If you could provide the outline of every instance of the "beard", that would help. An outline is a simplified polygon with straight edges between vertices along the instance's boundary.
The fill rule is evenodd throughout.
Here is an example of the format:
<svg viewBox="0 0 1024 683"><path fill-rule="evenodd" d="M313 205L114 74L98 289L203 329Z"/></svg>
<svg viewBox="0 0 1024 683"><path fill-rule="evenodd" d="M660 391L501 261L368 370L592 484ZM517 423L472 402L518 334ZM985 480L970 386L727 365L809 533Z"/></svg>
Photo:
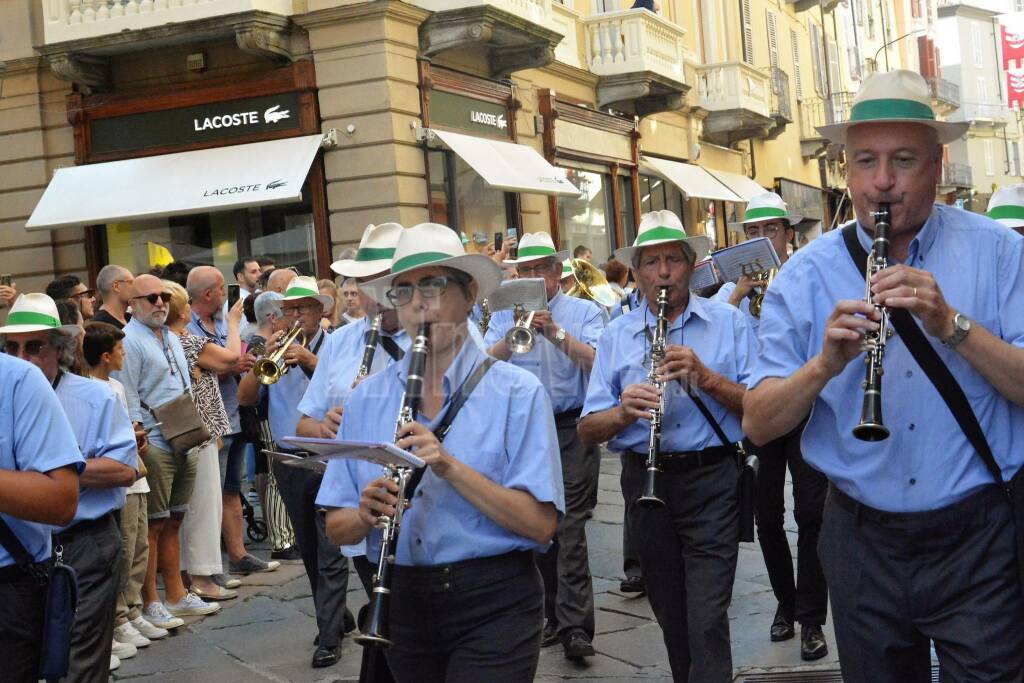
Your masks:
<svg viewBox="0 0 1024 683"><path fill-rule="evenodd" d="M167 317L167 311L157 311L155 310L147 314L136 313L135 318L148 327L155 329L163 327Z"/></svg>

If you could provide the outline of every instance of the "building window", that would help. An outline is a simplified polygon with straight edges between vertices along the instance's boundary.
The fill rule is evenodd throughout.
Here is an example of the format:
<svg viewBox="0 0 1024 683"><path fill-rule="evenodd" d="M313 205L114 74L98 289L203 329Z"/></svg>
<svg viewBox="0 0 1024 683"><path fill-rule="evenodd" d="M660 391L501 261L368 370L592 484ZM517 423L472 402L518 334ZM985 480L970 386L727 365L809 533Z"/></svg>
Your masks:
<svg viewBox="0 0 1024 683"><path fill-rule="evenodd" d="M790 29L790 39L791 45L796 99L801 102L804 97L803 91L800 54L797 33L794 29Z"/></svg>
<svg viewBox="0 0 1024 683"><path fill-rule="evenodd" d="M633 184L631 175L620 173L619 178L619 192L620 204L619 211L624 240L624 244L619 246L631 245L635 239L637 222L634 201Z"/></svg>
<svg viewBox="0 0 1024 683"><path fill-rule="evenodd" d="M431 148L428 152L430 179L430 199L432 220L447 225L464 233L470 239L486 243L494 232L505 232L509 222L507 197L505 192L489 186L472 167L451 151Z"/></svg>
<svg viewBox="0 0 1024 683"><path fill-rule="evenodd" d="M754 65L754 56L752 19L751 0L740 0L740 4L742 28L742 32L741 36L742 42L743 60L749 64Z"/></svg>
<svg viewBox="0 0 1024 683"><path fill-rule="evenodd" d="M984 154L986 175L991 176L995 176L994 144L990 138L983 141L984 147Z"/></svg>
<svg viewBox="0 0 1024 683"><path fill-rule="evenodd" d="M615 247L615 227L610 174L569 168L566 177L571 183L580 189L580 197L558 197L559 234L559 249L572 251L578 245L585 245L593 251L593 263L602 263L608 259Z"/></svg>
<svg viewBox="0 0 1024 683"><path fill-rule="evenodd" d="M980 23L975 22L970 26L972 27L971 36L974 64L977 67L984 67L984 41L983 28Z"/></svg>

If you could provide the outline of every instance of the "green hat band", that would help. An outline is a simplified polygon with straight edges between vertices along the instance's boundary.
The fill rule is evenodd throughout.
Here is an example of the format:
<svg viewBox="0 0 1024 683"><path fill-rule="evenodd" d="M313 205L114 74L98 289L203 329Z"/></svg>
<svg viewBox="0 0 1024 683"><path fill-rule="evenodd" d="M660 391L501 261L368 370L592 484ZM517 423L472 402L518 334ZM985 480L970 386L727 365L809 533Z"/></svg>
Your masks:
<svg viewBox="0 0 1024 683"><path fill-rule="evenodd" d="M918 119L934 121L935 117L930 106L913 100L891 98L887 99L866 100L858 103L852 107L849 122L884 119Z"/></svg>
<svg viewBox="0 0 1024 683"><path fill-rule="evenodd" d="M422 253L412 254L397 260L392 265L391 271L392 275L396 275L404 271L446 259L453 258L453 255L439 252L424 252Z"/></svg>
<svg viewBox="0 0 1024 683"><path fill-rule="evenodd" d="M10 313L7 319L6 324L10 326L17 325L43 325L49 327L56 328L60 327L60 320L47 314L28 311L19 311Z"/></svg>
<svg viewBox="0 0 1024 683"><path fill-rule="evenodd" d="M686 233L678 229L665 226L659 226L645 231L636 237L636 246L639 246L647 242L657 240L684 240L687 238Z"/></svg>
<svg viewBox="0 0 1024 683"><path fill-rule="evenodd" d="M286 298L301 297L310 297L315 298L319 296L319 292L302 287L295 287L287 289Z"/></svg>
<svg viewBox="0 0 1024 683"><path fill-rule="evenodd" d="M746 210L744 214L744 221L765 219L770 218L784 218L789 215L785 210L774 207L760 207Z"/></svg>
<svg viewBox="0 0 1024 683"><path fill-rule="evenodd" d="M993 219L1024 219L1024 206L1012 205L1005 205L992 208L986 215Z"/></svg>
<svg viewBox="0 0 1024 683"><path fill-rule="evenodd" d="M360 248L357 252L354 260L357 262L365 262L383 260L389 260L393 258L395 252L395 248Z"/></svg>
<svg viewBox="0 0 1024 683"><path fill-rule="evenodd" d="M542 245L519 248L517 252L518 259L539 257L555 255L557 253L555 249Z"/></svg>

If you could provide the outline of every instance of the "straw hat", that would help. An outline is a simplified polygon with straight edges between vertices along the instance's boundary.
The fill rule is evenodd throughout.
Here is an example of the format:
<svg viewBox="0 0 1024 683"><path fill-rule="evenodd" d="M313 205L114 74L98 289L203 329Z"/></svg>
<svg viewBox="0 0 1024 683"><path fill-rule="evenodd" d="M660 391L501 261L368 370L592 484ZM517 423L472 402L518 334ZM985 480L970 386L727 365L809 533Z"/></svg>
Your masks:
<svg viewBox="0 0 1024 683"><path fill-rule="evenodd" d="M688 244L696 255L694 263L701 261L710 251L710 240L705 236L687 236L679 218L672 212L668 210L660 210L643 214L635 241L632 246L619 248L614 253L616 259L625 264L631 264L634 253L641 248L658 244L676 242Z"/></svg>
<svg viewBox="0 0 1024 683"><path fill-rule="evenodd" d="M272 302L280 308L284 302L310 298L317 299L325 309L331 306L335 303L333 297L326 295L321 295L315 278L308 276L297 276L291 280L286 290L283 298Z"/></svg>
<svg viewBox="0 0 1024 683"><path fill-rule="evenodd" d="M990 199L987 210L986 215L1010 228L1019 228L1024 227L1024 184L1016 184L1000 188L994 192Z"/></svg>
<svg viewBox="0 0 1024 683"><path fill-rule="evenodd" d="M873 122L902 123L916 123L929 126L937 131L940 144L946 144L963 136L970 124L966 122L946 122L937 120L931 106L931 96L926 82L920 74L907 70L896 70L888 72L877 72L867 77L862 84L854 100L848 121L816 128L826 138L838 144L846 144L847 129L859 124Z"/></svg>
<svg viewBox="0 0 1024 683"><path fill-rule="evenodd" d="M361 278L380 274L390 269L391 263L399 237L404 228L399 223L389 222L376 225L368 225L363 234L355 258L339 260L331 264L331 269L336 273L344 277L350 277Z"/></svg>
<svg viewBox="0 0 1024 683"><path fill-rule="evenodd" d="M575 276L569 260L567 259L562 261L562 272L560 278L562 280Z"/></svg>
<svg viewBox="0 0 1024 683"><path fill-rule="evenodd" d="M739 228L748 223L755 223L778 218L787 221L790 226L794 226L802 220L802 216L789 213L787 205L778 194L771 192L765 192L751 198L745 209L743 217L740 221L730 223L728 227Z"/></svg>
<svg viewBox="0 0 1024 683"><path fill-rule="evenodd" d="M557 261L565 261L569 254L568 250L557 251L550 235L545 232L525 233L518 243L517 258L505 260L505 264L517 264L553 256Z"/></svg>
<svg viewBox="0 0 1024 683"><path fill-rule="evenodd" d="M58 330L67 334L78 335L83 331L78 325L62 325L56 305L53 299L44 293L28 293L19 296L11 308L4 326L0 328L0 334L12 334L34 332L48 330Z"/></svg>
<svg viewBox="0 0 1024 683"><path fill-rule="evenodd" d="M499 286L502 280L501 269L492 259L482 254L466 254L458 233L447 226L435 223L423 223L403 230L397 245L389 274L360 285L360 289L377 302L390 306L386 293L391 287L394 279L404 273L427 266L441 266L461 271L471 276L479 287L477 301L484 299Z"/></svg>

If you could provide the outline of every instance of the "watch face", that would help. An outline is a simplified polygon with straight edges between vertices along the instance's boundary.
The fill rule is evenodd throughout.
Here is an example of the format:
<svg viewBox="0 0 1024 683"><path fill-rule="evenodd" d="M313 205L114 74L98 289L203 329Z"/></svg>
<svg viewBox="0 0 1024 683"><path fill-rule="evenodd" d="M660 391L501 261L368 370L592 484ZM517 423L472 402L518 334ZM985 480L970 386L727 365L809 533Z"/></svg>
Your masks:
<svg viewBox="0 0 1024 683"><path fill-rule="evenodd" d="M962 331L968 331L971 326L971 322L969 318L958 313L954 321L957 328Z"/></svg>

